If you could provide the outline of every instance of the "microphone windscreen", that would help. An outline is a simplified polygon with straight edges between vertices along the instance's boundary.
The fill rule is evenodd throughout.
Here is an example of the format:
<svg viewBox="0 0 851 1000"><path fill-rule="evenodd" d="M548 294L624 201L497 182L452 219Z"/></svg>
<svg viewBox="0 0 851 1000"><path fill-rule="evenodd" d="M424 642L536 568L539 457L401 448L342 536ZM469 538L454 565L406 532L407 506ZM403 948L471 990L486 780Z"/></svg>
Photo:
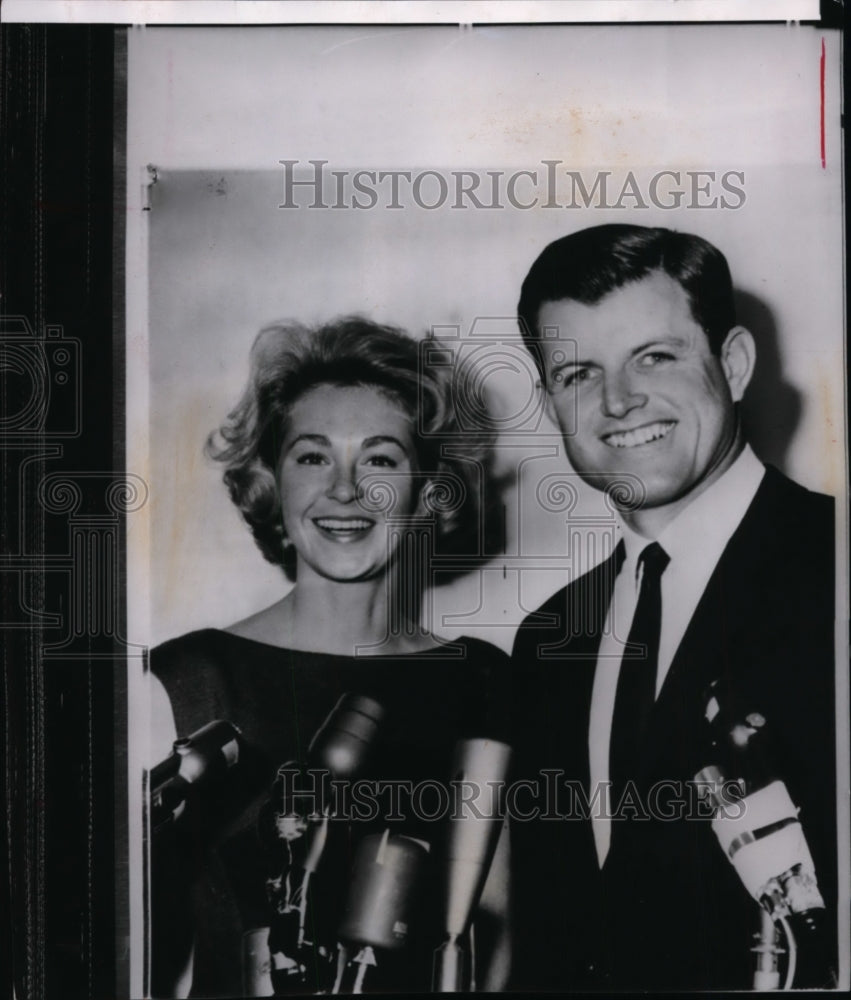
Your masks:
<svg viewBox="0 0 851 1000"><path fill-rule="evenodd" d="M793 803L784 782L776 781L736 802L733 810L721 810L712 822L713 831L749 893L759 902L767 891L767 884L774 879L781 879L794 870L800 877L794 880L799 898L792 906L793 911L802 912L806 909L824 906L816 882L813 860Z"/></svg>

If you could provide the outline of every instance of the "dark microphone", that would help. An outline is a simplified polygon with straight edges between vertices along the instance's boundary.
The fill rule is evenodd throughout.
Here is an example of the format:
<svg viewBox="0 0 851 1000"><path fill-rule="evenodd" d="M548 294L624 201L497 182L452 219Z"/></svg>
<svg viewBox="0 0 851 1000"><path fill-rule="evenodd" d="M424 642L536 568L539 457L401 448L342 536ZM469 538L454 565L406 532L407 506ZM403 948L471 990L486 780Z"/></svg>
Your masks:
<svg viewBox="0 0 851 1000"><path fill-rule="evenodd" d="M435 953L432 984L434 992L458 992L474 988L472 963L468 960L462 940L468 931L491 865L502 826L504 790L512 748L503 743L485 739L461 740L456 746L452 764L452 783L455 799L446 840L442 886L442 929L445 940Z"/></svg>
<svg viewBox="0 0 851 1000"><path fill-rule="evenodd" d="M151 822L154 833L159 832L175 821L183 812L188 801L191 797L221 781L239 762L241 737L240 731L229 722L217 720L209 723L189 736L175 740L171 754L153 768L150 774L151 802Z"/></svg>
<svg viewBox="0 0 851 1000"><path fill-rule="evenodd" d="M336 882L335 871L340 868L340 851L329 847L336 840L331 831L335 814L334 795L329 796L323 780L352 781L368 770L384 711L380 704L366 696L343 694L312 738L304 762L289 762L280 767L270 802L262 809L258 820L261 839L271 850L271 875L267 882L267 895L273 911L269 940L272 965L271 980L275 993L327 992L333 980L333 923L328 923L330 910L320 885ZM311 788L296 787L298 777L311 778Z"/></svg>
<svg viewBox="0 0 851 1000"><path fill-rule="evenodd" d="M351 781L364 773L369 763L380 724L384 716L384 709L379 703L365 696L344 694L314 735L308 748L307 771L322 776L326 773L335 781ZM321 801L324 797L320 791L318 807L313 810L316 821L309 826L306 834L309 844L303 867L306 872L315 873L327 844L329 820L334 813L333 803Z"/></svg>

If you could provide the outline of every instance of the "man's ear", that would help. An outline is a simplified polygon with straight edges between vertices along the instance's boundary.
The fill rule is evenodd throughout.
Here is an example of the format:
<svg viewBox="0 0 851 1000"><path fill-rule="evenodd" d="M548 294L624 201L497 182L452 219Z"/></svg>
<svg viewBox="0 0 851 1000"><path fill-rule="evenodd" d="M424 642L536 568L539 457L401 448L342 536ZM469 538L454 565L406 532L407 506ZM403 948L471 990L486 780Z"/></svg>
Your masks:
<svg viewBox="0 0 851 1000"><path fill-rule="evenodd" d="M735 326L728 332L720 351L721 363L734 403L741 400L753 374L756 360L756 348L753 336L747 329L741 326Z"/></svg>
<svg viewBox="0 0 851 1000"><path fill-rule="evenodd" d="M543 401L544 409L547 416L557 428L559 426L557 416L557 414L552 395L546 389L543 380L539 379L537 382L537 391L540 395Z"/></svg>

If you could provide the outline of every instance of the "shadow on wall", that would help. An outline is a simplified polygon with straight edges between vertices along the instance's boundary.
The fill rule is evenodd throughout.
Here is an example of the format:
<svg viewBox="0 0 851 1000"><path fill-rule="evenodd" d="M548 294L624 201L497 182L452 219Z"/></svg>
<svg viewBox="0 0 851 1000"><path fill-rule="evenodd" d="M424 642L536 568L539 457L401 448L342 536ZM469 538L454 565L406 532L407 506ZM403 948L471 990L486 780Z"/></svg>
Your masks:
<svg viewBox="0 0 851 1000"><path fill-rule="evenodd" d="M785 472L787 452L800 420L802 409L801 393L784 379L782 360L778 345L777 329L774 315L769 307L758 297L748 292L736 291L735 296L738 322L750 330L755 339L757 358L754 375L741 405L742 419L746 437L759 458Z"/></svg>

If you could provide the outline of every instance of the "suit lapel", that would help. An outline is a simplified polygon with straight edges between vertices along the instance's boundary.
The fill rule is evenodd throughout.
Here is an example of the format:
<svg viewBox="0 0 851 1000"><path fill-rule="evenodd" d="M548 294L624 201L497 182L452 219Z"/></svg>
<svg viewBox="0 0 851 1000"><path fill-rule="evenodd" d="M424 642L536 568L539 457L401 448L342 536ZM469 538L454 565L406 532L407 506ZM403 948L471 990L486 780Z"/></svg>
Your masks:
<svg viewBox="0 0 851 1000"><path fill-rule="evenodd" d="M591 700L598 653L617 575L623 562L624 551L622 541L610 557L567 589L564 613L569 632L557 652L563 659L562 667L563 689L562 703L569 706L569 732L564 733L571 750L566 758L580 763L579 773L571 776L578 779L589 793L590 767L588 746Z"/></svg>
<svg viewBox="0 0 851 1000"><path fill-rule="evenodd" d="M658 773L660 761L679 761L682 768L691 769L693 762L685 751L685 746L693 746L696 736L694 730L703 716L707 691L711 682L735 669L735 664L730 661L737 647L736 634L751 615L749 610L755 601L753 579L747 568L758 566L773 531L772 511L777 491L772 470L768 470L741 523L728 542L700 600L675 655L652 712L645 755L645 773Z"/></svg>
<svg viewBox="0 0 851 1000"><path fill-rule="evenodd" d="M558 633L558 639L550 643L539 642L538 655L541 660L556 659L560 661L583 663L596 659L616 577L624 558L623 542L620 542L611 556L567 587L561 596L560 618L562 626Z"/></svg>

